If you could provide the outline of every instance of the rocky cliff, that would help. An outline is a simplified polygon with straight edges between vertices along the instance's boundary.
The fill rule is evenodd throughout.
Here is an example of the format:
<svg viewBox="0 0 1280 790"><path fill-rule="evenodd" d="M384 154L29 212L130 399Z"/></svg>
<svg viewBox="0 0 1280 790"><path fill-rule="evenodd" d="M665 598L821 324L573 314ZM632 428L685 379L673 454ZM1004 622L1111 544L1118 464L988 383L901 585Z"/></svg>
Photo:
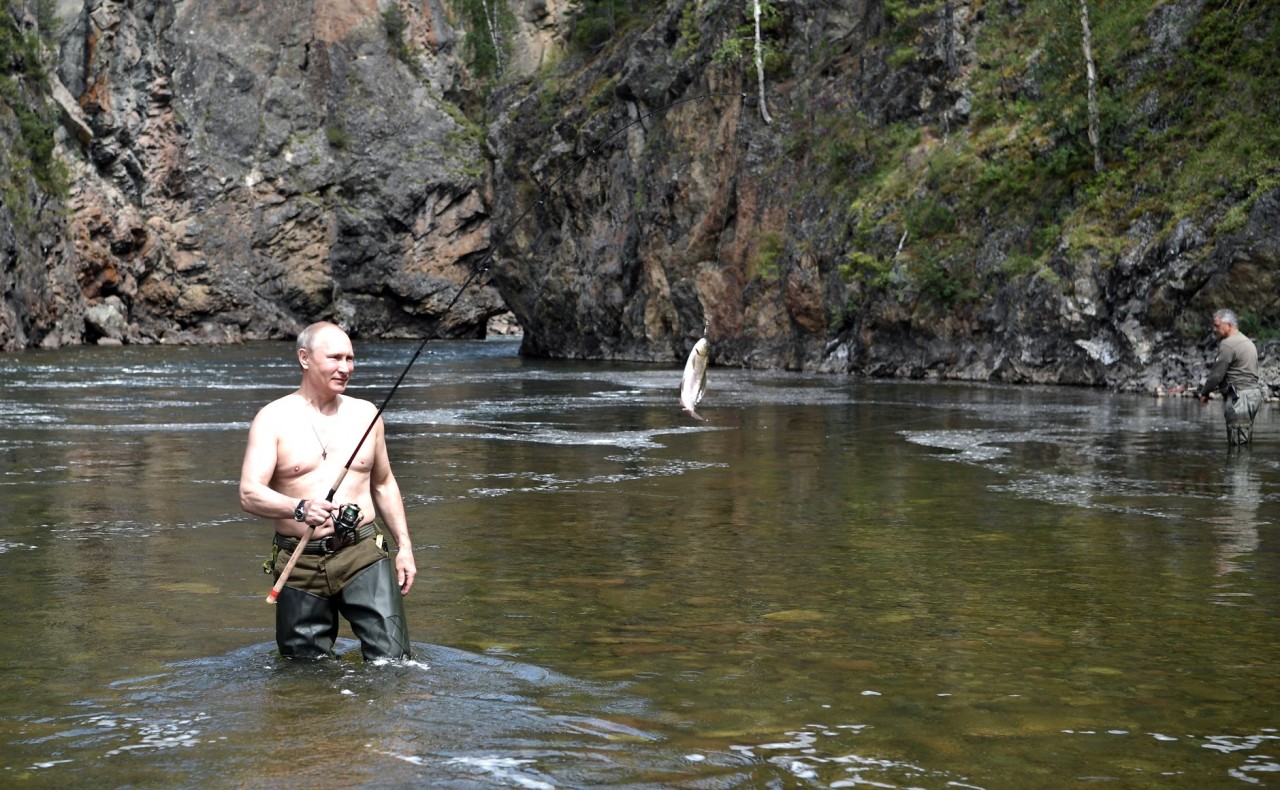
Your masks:
<svg viewBox="0 0 1280 790"><path fill-rule="evenodd" d="M1156 158L1177 147L1183 117L1201 110L1181 80L1210 46L1208 27L1225 26L1234 46L1258 55L1280 44L1280 11L1249 4L1213 11L1205 2L1129 3L1130 19L1099 18L1116 51L1106 64L1107 98L1114 103L1103 172L1091 173L1084 130L1009 109L1019 103L1053 103L1049 28L1028 3L894 3L897 19L878 1L787 3L764 34L773 47L762 113L751 62L719 57L743 30L742 4L670 3L624 44L556 74L553 92L544 78L495 94L490 139L496 150L495 225L518 225L506 240L494 281L525 327L526 352L559 356L678 360L706 329L716 363L890 376L1098 385L1155 392L1195 385L1215 347L1208 323L1214 308L1231 307L1245 317L1245 330L1274 338L1280 313L1276 287L1280 256L1280 138L1264 128L1280 119L1274 92L1237 74L1218 77L1240 93L1241 112L1261 115L1256 150L1236 177L1219 171L1208 184L1184 183ZM1058 46L1080 61L1081 26L1073 10ZM1280 384L1274 343L1269 348L1269 381ZM1175 155L1211 171L1217 165L1180 151Z"/></svg>
<svg viewBox="0 0 1280 790"><path fill-rule="evenodd" d="M487 249L486 179L478 130L456 109L461 82L453 35L439 6L425 2L391 20L375 0L142 2L61 3L60 59L52 84L64 118L62 140L72 173L63 226L42 259L25 249L10 253L27 282L43 269L56 284L21 288L32 297L0 322L0 340L6 348L86 342L222 342L290 336L308 322L326 317L343 322L358 336L482 336L488 318L506 311L492 288L470 287L446 315L443 310L468 275L467 261Z"/></svg>
<svg viewBox="0 0 1280 790"><path fill-rule="evenodd" d="M1275 281L1280 252L1280 112L1275 91L1280 22L1272 4L1131 0L1094 8L1102 145L1087 144L1079 4L1046 0L803 0L762 6L760 69L756 69L751 2L622 3L631 13L582 46L578 35L594 4L513 3L504 79L484 84L465 69L462 22L432 0L227 0L62 3L51 101L62 112L57 141L72 172L67 193L50 195L6 158L29 209L15 221L12 186L0 219L5 284L0 339L5 348L87 342L219 342L290 336L306 321L333 317L359 336L482 336L489 319L510 309L524 330L525 354L677 362L705 331L717 364L874 375L1099 385L1156 392L1195 384L1212 349L1208 317L1217 306L1234 307L1260 341L1275 336L1280 314ZM35 25L26 3L8 3L19 26ZM481 263L481 282L447 305ZM13 115L0 113L0 134L19 134Z"/></svg>

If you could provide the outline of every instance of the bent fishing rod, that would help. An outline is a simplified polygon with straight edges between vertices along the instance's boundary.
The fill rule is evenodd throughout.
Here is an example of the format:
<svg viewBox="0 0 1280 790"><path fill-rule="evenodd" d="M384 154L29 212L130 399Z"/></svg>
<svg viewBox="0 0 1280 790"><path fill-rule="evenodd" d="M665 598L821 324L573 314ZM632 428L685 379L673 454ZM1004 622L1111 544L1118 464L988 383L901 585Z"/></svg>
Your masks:
<svg viewBox="0 0 1280 790"><path fill-rule="evenodd" d="M642 124L647 119L682 104L714 97L737 96L747 101L746 92L711 92L676 100L633 119L606 137L563 169L559 175L540 190L538 197L512 221L511 228L517 228L520 224L558 183L585 161L594 155L615 138L637 124ZM371 421L325 497L325 501L332 501L365 442L403 381L431 338L433 333L424 333L423 339L377 409ZM452 298L435 320L436 326L447 316L463 292L485 271L505 236L497 234L486 252L470 269L469 273ZM288 561L265 600L273 605L314 533L316 526L308 524L304 535L300 537Z"/></svg>

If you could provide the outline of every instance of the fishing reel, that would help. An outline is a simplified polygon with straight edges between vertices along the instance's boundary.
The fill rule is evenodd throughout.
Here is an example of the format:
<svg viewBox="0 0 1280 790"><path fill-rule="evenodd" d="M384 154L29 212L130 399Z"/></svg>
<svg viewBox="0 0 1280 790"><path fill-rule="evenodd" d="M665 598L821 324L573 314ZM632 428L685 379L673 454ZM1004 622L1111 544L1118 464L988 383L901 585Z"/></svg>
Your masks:
<svg viewBox="0 0 1280 790"><path fill-rule="evenodd" d="M336 542L343 546L356 542L357 532L362 520L361 509L358 504L352 503L340 506L333 516Z"/></svg>

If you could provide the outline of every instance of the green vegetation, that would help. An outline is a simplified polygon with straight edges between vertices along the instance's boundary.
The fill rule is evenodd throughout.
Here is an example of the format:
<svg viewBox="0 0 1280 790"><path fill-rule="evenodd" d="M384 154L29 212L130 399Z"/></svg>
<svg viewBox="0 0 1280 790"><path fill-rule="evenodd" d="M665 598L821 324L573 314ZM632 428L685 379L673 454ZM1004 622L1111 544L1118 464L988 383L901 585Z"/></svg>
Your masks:
<svg viewBox="0 0 1280 790"><path fill-rule="evenodd" d="M464 31L463 47L469 69L474 76L483 79L499 78L503 76L510 53L511 43L510 39L516 25L516 20L509 4L498 0L450 0L450 6L457 15Z"/></svg>
<svg viewBox="0 0 1280 790"><path fill-rule="evenodd" d="M886 20L895 30L908 34L921 25L929 22L932 15L936 14L943 5L943 0L928 0L924 2L909 0L884 0L884 11Z"/></svg>
<svg viewBox="0 0 1280 790"><path fill-rule="evenodd" d="M346 131L340 127L332 126L328 126L325 130L326 139L330 147L337 149L344 149L348 147L350 143L349 137Z"/></svg>
<svg viewBox="0 0 1280 790"><path fill-rule="evenodd" d="M636 23L650 20L656 12L665 6L664 0L574 0L571 4L571 25L570 42L578 52L591 53L600 50L616 36Z"/></svg>
<svg viewBox="0 0 1280 790"><path fill-rule="evenodd" d="M414 75L420 78L423 76L421 66L412 48L405 37L409 27L409 21L404 11L398 3L392 3L382 14L383 27L387 35L389 49L395 57L406 65Z"/></svg>
<svg viewBox="0 0 1280 790"><path fill-rule="evenodd" d="M767 160L778 185L801 185L830 207L820 260L834 261L829 279L832 314L852 314L850 302L889 289L913 304L951 308L974 305L1011 280L1030 278L1070 284L1075 266L1112 265L1132 246L1135 222L1167 234L1187 218L1221 232L1243 229L1255 200L1280 184L1280 13L1273 2L1210 0L1185 20L1167 0L1087 0L1096 86L1099 171L1089 137L1090 107L1079 0L1028 0L963 5L953 0L884 0L884 23L864 48L859 33L826 42L796 41L795 7L769 0L762 2L762 34L770 89L788 98L772 129L779 154ZM688 0L669 23L676 58L710 60L698 68L743 71L744 86L753 84L754 24L752 0ZM577 54L590 56L626 32L659 18L659 0L574 0L570 41ZM782 279L801 239L776 227L761 234L751 261L752 275L765 283ZM540 101L529 120L545 128L562 114L560 81L549 74L538 83ZM614 95L611 81L590 90L588 114L610 107Z"/></svg>
<svg viewBox="0 0 1280 790"><path fill-rule="evenodd" d="M461 109L451 103L445 102L439 106L457 125L446 134L450 150L459 151L478 148L483 145L484 131L480 125L468 119ZM469 178L480 180L485 176L486 167L483 159L477 158L468 161L462 168L461 172Z"/></svg>
<svg viewBox="0 0 1280 790"><path fill-rule="evenodd" d="M848 253L839 267L840 280L846 284L858 281L864 282L876 288L882 288L888 286L891 280L892 267L886 262L862 250L853 250Z"/></svg>
<svg viewBox="0 0 1280 790"><path fill-rule="evenodd" d="M720 64L731 64L754 69L755 37L754 3L750 0L742 0L742 22L717 48L711 57L713 61ZM771 78L785 75L791 66L785 54L773 44L783 33L785 19L776 6L766 0L760 0L761 19L760 24L762 59L766 75Z"/></svg>
<svg viewBox="0 0 1280 790"><path fill-rule="evenodd" d="M29 11L35 13L36 29L22 29L11 3L0 14L0 128L4 128L6 138L15 132L11 143L0 152L0 172L5 172L3 201L18 222L29 222L31 210L24 188L30 178L42 192L65 196L69 190L69 174L65 165L55 154L54 144L58 123L57 109L49 100L47 63L54 50L53 32L56 24L56 3L52 0L27 3Z"/></svg>
<svg viewBox="0 0 1280 790"><path fill-rule="evenodd" d="M755 276L763 281L770 282L776 281L781 274L780 261L785 242L782 236L777 233L765 233L760 236L754 255L754 264Z"/></svg>
<svg viewBox="0 0 1280 790"><path fill-rule="evenodd" d="M1087 90L1079 0L1027 0L1019 4L987 3L977 37L977 63L968 82L971 108L967 122L947 128L863 119L853 85L842 92L828 89L794 108L785 140L786 151L833 201L845 205L851 231L836 273L847 289L885 288L892 272L906 280L893 283L945 307L972 301L1011 278L1049 276L1051 260L1114 262L1131 241L1128 234L1138 217L1167 233L1188 217L1222 232L1243 228L1255 199L1280 185L1280 38L1280 12L1265 2L1211 2L1183 29L1160 0L1089 0L1091 39L1096 68L1103 172L1095 172L1088 135ZM937 63L921 65L921 53L936 51L947 3L885 0L886 26L877 47L889 69L939 68Z"/></svg>
<svg viewBox="0 0 1280 790"><path fill-rule="evenodd" d="M698 16L699 6L697 2L687 2L681 14L679 25L680 37L674 50L675 57L682 60L691 56L696 52L701 42L701 27Z"/></svg>
<svg viewBox="0 0 1280 790"><path fill-rule="evenodd" d="M1238 316L1240 330L1260 345L1269 341L1280 339L1280 329L1273 320L1268 319L1251 310L1242 310ZM1193 336L1200 336L1201 333Z"/></svg>

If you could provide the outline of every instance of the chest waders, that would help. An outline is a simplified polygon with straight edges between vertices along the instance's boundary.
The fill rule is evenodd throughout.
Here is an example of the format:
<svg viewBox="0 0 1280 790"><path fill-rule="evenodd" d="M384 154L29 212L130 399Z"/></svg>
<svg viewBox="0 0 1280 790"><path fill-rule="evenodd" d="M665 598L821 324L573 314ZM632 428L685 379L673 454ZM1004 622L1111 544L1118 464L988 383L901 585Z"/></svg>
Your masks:
<svg viewBox="0 0 1280 790"><path fill-rule="evenodd" d="M383 537L369 526L361 529L362 537L355 543L335 552L327 552L321 541L311 541L295 563L289 585L282 587L276 600L276 637L281 656L293 659L315 659L332 657L339 626L339 617L345 618L361 644L362 655L366 660L407 658L411 655L403 599L396 581L394 566L383 544ZM288 554L281 550L292 549L287 539L277 537L274 572L279 573Z"/></svg>
<svg viewBox="0 0 1280 790"><path fill-rule="evenodd" d="M1257 388L1240 390L1231 387L1225 396L1223 408L1226 425L1227 440L1230 447L1250 444L1253 423L1262 401L1262 390Z"/></svg>

